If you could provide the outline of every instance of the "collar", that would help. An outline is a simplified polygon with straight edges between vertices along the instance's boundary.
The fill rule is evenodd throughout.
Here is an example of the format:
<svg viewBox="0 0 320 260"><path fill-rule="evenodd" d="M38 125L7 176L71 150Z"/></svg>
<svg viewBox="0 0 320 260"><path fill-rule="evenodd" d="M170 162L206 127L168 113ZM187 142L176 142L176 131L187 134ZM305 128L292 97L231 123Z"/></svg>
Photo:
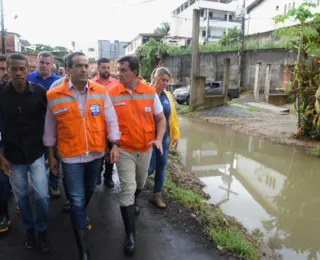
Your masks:
<svg viewBox="0 0 320 260"><path fill-rule="evenodd" d="M138 84L137 88L133 90L134 93L134 91L140 94L143 94L143 89L142 91L143 85L143 84L139 78L138 80ZM121 88L120 90L121 94L123 92L128 92L128 90L123 86L125 85L121 84Z"/></svg>
<svg viewBox="0 0 320 260"><path fill-rule="evenodd" d="M35 86L37 86L33 83L26 81L26 86L25 90L21 93L20 94L29 92L34 93L35 93ZM13 91L17 93L14 88L12 84L12 81L11 80L7 82L5 88L7 89L5 90Z"/></svg>
<svg viewBox="0 0 320 260"><path fill-rule="evenodd" d="M70 80L67 80L66 84L69 90L71 90L71 88L75 88L75 87L70 78L68 79ZM84 90L88 90L89 88L89 82L88 84L89 80L85 86Z"/></svg>
<svg viewBox="0 0 320 260"><path fill-rule="evenodd" d="M45 80L45 79L43 79L39 73L39 71L36 71L35 77L36 76L38 78ZM48 78L46 78L46 81L48 79L52 79L53 77L54 79L53 74L52 72Z"/></svg>

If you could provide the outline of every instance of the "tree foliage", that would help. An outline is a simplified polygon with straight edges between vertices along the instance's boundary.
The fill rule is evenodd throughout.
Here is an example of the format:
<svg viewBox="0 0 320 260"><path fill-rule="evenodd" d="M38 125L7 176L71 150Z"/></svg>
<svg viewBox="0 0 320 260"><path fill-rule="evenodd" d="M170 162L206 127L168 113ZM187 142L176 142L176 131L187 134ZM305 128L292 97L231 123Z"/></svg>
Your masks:
<svg viewBox="0 0 320 260"><path fill-rule="evenodd" d="M159 27L157 27L154 31L154 33L163 34L166 36L169 35L170 29L170 24L167 22L162 22Z"/></svg>
<svg viewBox="0 0 320 260"><path fill-rule="evenodd" d="M55 46L53 47L49 45L39 44L35 44L35 45L28 47L25 50L26 53L29 53L37 55L39 53L43 51L47 51L51 53L55 58L59 58L61 59L69 53L69 50L66 48L62 46Z"/></svg>
<svg viewBox="0 0 320 260"><path fill-rule="evenodd" d="M319 82L320 68L319 64L320 34L320 14L310 10L316 6L310 3L303 3L298 8L292 9L286 14L275 17L274 19L277 24L283 23L289 20L289 19L298 22L298 26L280 28L276 31L275 35L289 38L289 48L298 55L292 73L292 79L290 93L295 101L295 106L298 113L297 132L297 136L307 137L311 138L320 139L320 89Z"/></svg>
<svg viewBox="0 0 320 260"><path fill-rule="evenodd" d="M136 54L140 61L140 75L144 78L149 79L152 72L155 67L157 61L163 57L166 54L168 46L150 37L149 41L142 45L137 49Z"/></svg>
<svg viewBox="0 0 320 260"><path fill-rule="evenodd" d="M237 43L240 41L241 33L237 28L233 28L228 30L228 33L224 34L219 41L219 45L220 44L225 46L226 45Z"/></svg>

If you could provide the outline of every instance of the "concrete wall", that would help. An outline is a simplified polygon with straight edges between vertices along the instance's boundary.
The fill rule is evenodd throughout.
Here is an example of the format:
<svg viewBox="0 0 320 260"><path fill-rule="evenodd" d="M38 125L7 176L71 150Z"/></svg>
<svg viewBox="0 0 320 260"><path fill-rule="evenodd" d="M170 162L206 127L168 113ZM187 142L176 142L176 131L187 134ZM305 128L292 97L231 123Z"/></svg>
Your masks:
<svg viewBox="0 0 320 260"><path fill-rule="evenodd" d="M253 89L254 83L255 70L257 62L261 62L260 90L263 91L264 84L266 73L267 64L271 64L271 82L270 89L280 88L284 86L283 83L285 77L284 73L287 65L291 65L295 62L296 55L283 49L275 49L271 50L246 51L244 59L245 63L244 82L243 86L250 89ZM230 65L229 88L233 89L238 87L239 83L239 61L238 52L223 52L221 53L203 53L199 55L200 61L200 76L206 77L206 81L222 81L223 77L224 59L230 59ZM190 84L191 66L191 55L184 55L182 56L166 56L161 62L161 66L167 67L171 71L173 78L171 84L179 86L186 86Z"/></svg>

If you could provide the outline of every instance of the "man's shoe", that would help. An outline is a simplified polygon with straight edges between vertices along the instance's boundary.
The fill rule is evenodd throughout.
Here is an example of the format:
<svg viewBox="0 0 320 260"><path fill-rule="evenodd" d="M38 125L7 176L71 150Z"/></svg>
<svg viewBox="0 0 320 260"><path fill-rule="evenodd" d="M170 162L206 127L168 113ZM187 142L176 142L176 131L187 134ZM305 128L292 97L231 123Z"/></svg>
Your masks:
<svg viewBox="0 0 320 260"><path fill-rule="evenodd" d="M18 205L16 205L16 214L20 214L20 210Z"/></svg>
<svg viewBox="0 0 320 260"><path fill-rule="evenodd" d="M26 249L30 249L34 247L36 244L36 236L35 229L27 229L24 243Z"/></svg>
<svg viewBox="0 0 320 260"><path fill-rule="evenodd" d="M156 205L157 208L162 209L166 209L167 206L166 205L164 202L163 197L162 199L162 194L160 193L155 193L154 195L153 193L152 202L152 203Z"/></svg>
<svg viewBox="0 0 320 260"><path fill-rule="evenodd" d="M86 214L86 226L88 230L92 230L93 227L90 220L88 216Z"/></svg>
<svg viewBox="0 0 320 260"><path fill-rule="evenodd" d="M114 188L114 182L112 178L112 175L107 175L104 179L104 185L108 187L109 188Z"/></svg>
<svg viewBox="0 0 320 260"><path fill-rule="evenodd" d="M102 183L101 174L102 173L100 173L97 179L97 185L100 185Z"/></svg>
<svg viewBox="0 0 320 260"><path fill-rule="evenodd" d="M67 199L63 205L63 211L67 213L70 212L71 207L70 206L70 201L68 200Z"/></svg>
<svg viewBox="0 0 320 260"><path fill-rule="evenodd" d="M82 260L88 260L90 259L89 256L90 253L89 250L87 243L88 235L87 230L77 229L79 230L74 230L74 232L78 249L79 251L79 259Z"/></svg>
<svg viewBox="0 0 320 260"><path fill-rule="evenodd" d="M0 218L0 233L2 233L8 231L10 223L10 221L8 217L7 216L3 216L1 217Z"/></svg>
<svg viewBox="0 0 320 260"><path fill-rule="evenodd" d="M54 187L50 186L49 189L49 193L51 198L55 199L60 197L61 194L60 189L59 187Z"/></svg>
<svg viewBox="0 0 320 260"><path fill-rule="evenodd" d="M124 225L125 227L125 237L124 250L126 254L130 255L134 254L135 250L135 220L134 205L131 205L127 207L120 207Z"/></svg>
<svg viewBox="0 0 320 260"><path fill-rule="evenodd" d="M50 249L50 244L47 232L47 230L40 232L39 231L37 232L38 238L38 244L39 250L43 253L45 253L49 251Z"/></svg>

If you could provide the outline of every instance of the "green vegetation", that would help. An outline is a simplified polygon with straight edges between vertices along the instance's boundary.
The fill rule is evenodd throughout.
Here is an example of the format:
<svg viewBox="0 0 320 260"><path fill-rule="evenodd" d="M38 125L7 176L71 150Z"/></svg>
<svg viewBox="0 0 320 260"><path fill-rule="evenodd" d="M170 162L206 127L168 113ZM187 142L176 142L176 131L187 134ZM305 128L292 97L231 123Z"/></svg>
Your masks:
<svg viewBox="0 0 320 260"><path fill-rule="evenodd" d="M166 53L167 45L164 44L150 37L149 41L142 45L137 49L136 54L140 61L140 74L143 78L148 79L150 79L151 74L154 69L156 66L156 62L160 60L165 54Z"/></svg>
<svg viewBox="0 0 320 260"><path fill-rule="evenodd" d="M205 226L205 230L208 236L208 239L213 241L216 243L219 250L226 250L241 257L241 259L254 260L260 259L259 243L252 239L250 236L246 235L246 232L239 223L232 219L227 218L223 213L220 208L214 206L206 203L205 197L199 192L178 186L173 180L170 172L168 172L164 185L163 191L165 195L175 200L183 206L194 211L194 216L199 222ZM170 163L179 161L179 155L175 152L174 156L170 151Z"/></svg>
<svg viewBox="0 0 320 260"><path fill-rule="evenodd" d="M163 34L166 36L169 35L170 30L170 26L169 22L162 22L159 27L157 27L154 31L154 33Z"/></svg>
<svg viewBox="0 0 320 260"><path fill-rule="evenodd" d="M297 53L297 58L292 73L292 80L289 91L290 99L294 101L295 107L298 113L298 119L296 136L305 138L320 139L320 90L319 86L320 68L319 64L320 62L319 56L320 42L320 14L316 12L313 12L309 9L315 7L315 5L310 3L303 3L297 8L289 10L287 14L278 16L274 18L275 22L278 24L284 23L288 20L293 20L299 22L299 25L291 27L285 27L280 29L275 32L275 35L280 36L289 41L289 46L291 51Z"/></svg>
<svg viewBox="0 0 320 260"><path fill-rule="evenodd" d="M309 151L309 154L320 157L320 146L319 145L313 148Z"/></svg>
<svg viewBox="0 0 320 260"><path fill-rule="evenodd" d="M190 110L189 106L185 106L183 107L179 110L176 112L181 115L185 115L189 113L190 111Z"/></svg>

